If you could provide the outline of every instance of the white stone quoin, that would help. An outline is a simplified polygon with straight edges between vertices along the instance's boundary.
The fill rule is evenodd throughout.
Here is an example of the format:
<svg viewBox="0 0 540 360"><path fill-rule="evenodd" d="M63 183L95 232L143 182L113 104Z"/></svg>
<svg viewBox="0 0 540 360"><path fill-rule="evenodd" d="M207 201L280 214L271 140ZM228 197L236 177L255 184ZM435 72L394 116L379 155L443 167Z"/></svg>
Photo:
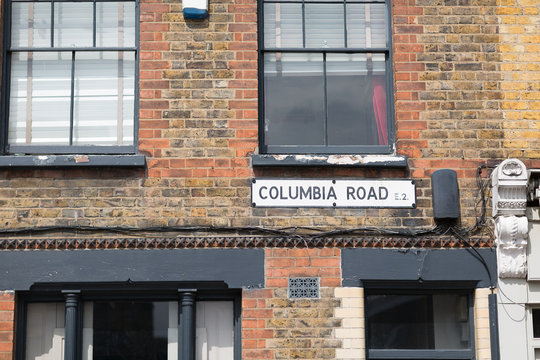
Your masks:
<svg viewBox="0 0 540 360"><path fill-rule="evenodd" d="M493 198L493 216L495 220L495 229L499 278L527 278L527 257L528 223L526 216L528 172L525 166L519 159L507 159L497 166L492 174Z"/></svg>

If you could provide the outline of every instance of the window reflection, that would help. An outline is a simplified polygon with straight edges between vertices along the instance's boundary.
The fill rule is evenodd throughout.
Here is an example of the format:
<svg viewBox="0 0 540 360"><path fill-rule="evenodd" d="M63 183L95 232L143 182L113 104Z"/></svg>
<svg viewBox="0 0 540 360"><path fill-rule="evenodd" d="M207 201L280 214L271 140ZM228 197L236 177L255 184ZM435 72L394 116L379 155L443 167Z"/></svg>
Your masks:
<svg viewBox="0 0 540 360"><path fill-rule="evenodd" d="M93 327L93 360L167 360L168 302L107 302L94 302Z"/></svg>

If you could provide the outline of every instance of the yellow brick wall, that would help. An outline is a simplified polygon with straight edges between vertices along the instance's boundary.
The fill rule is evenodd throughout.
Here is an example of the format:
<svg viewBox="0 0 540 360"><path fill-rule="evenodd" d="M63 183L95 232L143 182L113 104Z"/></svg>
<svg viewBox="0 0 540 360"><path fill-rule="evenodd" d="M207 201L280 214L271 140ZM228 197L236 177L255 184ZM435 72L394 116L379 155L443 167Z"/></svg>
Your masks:
<svg viewBox="0 0 540 360"><path fill-rule="evenodd" d="M540 158L540 37L540 0L500 0L498 11L500 23L500 39L499 50L501 54L501 73L502 77L501 88L503 95L502 103L504 136L503 145L508 151L508 157L536 159Z"/></svg>
<svg viewBox="0 0 540 360"><path fill-rule="evenodd" d="M365 359L365 334L364 311L364 288L350 287L335 288L335 298L340 300L341 307L335 309L334 317L341 320L341 328L335 330L335 335L336 339L341 340L342 345L340 349L336 349L336 359L340 360L353 359Z"/></svg>
<svg viewBox="0 0 540 360"><path fill-rule="evenodd" d="M488 296L491 291L488 289L476 289L475 294L474 308L475 326L475 338L477 358L479 360L490 360L491 356L489 318Z"/></svg>

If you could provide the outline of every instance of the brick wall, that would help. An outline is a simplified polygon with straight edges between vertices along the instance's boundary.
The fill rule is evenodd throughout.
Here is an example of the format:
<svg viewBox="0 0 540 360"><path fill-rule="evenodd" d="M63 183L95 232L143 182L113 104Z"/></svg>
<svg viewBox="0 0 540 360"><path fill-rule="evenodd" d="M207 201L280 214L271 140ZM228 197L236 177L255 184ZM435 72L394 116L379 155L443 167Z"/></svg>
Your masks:
<svg viewBox="0 0 540 360"><path fill-rule="evenodd" d="M475 185L473 179L479 165L489 163L508 156L502 147L503 132L501 122L503 115L500 105L502 94L500 90L500 57L497 48L499 42L497 8L497 0L468 1L456 0L394 0L394 31L397 134L399 152L411 156L411 173L414 177L425 178L433 171L442 168L456 169L460 180L461 208L465 218L471 215L470 210L475 200ZM421 206L429 207L430 193L428 188L421 190Z"/></svg>
<svg viewBox="0 0 540 360"><path fill-rule="evenodd" d="M476 358L479 360L491 360L491 348L489 310L489 301L488 297L490 293L490 289L478 289L475 291L474 308L474 312L475 322L474 320L475 334Z"/></svg>
<svg viewBox="0 0 540 360"><path fill-rule="evenodd" d="M364 288L342 287L335 289L335 297L340 300L340 307L335 309L334 315L336 319L341 319L341 327L336 330L336 338L341 340L341 347L336 350L336 359L342 360L351 359L356 359L360 360L365 359L365 329L364 292Z"/></svg>
<svg viewBox="0 0 540 360"><path fill-rule="evenodd" d="M393 0L392 6L397 154L409 156L409 167L404 169L298 168L252 168L250 155L257 152L257 95L256 0L210 0L210 18L203 21L184 21L180 3L167 0L142 0L140 34L140 151L148 156L147 169L104 169L24 170L4 169L0 171L0 213L5 228L51 225L144 226L191 225L283 227L306 226L332 229L364 226L409 227L432 225L430 173L441 168L456 169L460 180L462 225L470 225L474 220L473 210L477 189L475 178L478 165L494 164L509 156L535 157L536 135L536 88L538 39L534 35L538 6L532 1L465 0ZM415 178L418 185L418 209L263 209L250 207L250 180L253 176L306 177Z"/></svg>
<svg viewBox="0 0 540 360"><path fill-rule="evenodd" d="M540 99L540 58L538 54L540 50L540 25L540 4L533 0L501 0L499 10L501 42L499 46L502 59L501 70L502 81L501 86L504 96L502 103L502 107L504 111L504 120L502 124L504 132L504 147L507 151L509 157L515 157L525 160L526 165L536 167L540 165L539 139ZM533 161L527 162L530 158Z"/></svg>
<svg viewBox="0 0 540 360"><path fill-rule="evenodd" d="M266 249L265 270L266 285L264 290L243 290L242 335L243 359L248 360L271 359L336 359L336 349L341 347L342 340L335 338L335 329L341 326L341 319L334 317L334 311L340 304L340 299L334 297L335 288L341 285L341 262L339 249ZM320 299L288 299L287 289L289 277L320 277Z"/></svg>
<svg viewBox="0 0 540 360"><path fill-rule="evenodd" d="M13 344L14 336L14 306L15 296L13 291L0 291L0 360L10 360L13 358L14 342Z"/></svg>

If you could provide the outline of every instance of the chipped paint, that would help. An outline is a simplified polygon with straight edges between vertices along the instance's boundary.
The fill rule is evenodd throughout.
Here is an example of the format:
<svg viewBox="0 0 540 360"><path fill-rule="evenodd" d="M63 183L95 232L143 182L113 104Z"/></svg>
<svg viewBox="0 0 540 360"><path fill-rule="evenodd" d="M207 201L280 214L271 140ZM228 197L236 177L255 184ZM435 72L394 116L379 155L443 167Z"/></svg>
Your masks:
<svg viewBox="0 0 540 360"><path fill-rule="evenodd" d="M282 162L293 162L316 165L322 165L326 164L331 165L382 165L382 164L390 166L394 164L400 164L407 160L406 158L401 156L381 155L291 155L275 154L273 155L259 155L262 159L274 160L279 163Z"/></svg>
<svg viewBox="0 0 540 360"><path fill-rule="evenodd" d="M285 160L291 155L273 155L273 157L277 160Z"/></svg>
<svg viewBox="0 0 540 360"><path fill-rule="evenodd" d="M327 159L328 163L335 164L357 164L361 163L362 164L379 163L383 162L386 163L399 162L404 160L400 157L390 156L370 156L348 155L331 155Z"/></svg>
<svg viewBox="0 0 540 360"><path fill-rule="evenodd" d="M54 155L41 155L43 156L39 156L33 157L33 161L35 165L45 165L54 163L56 159L56 156Z"/></svg>
<svg viewBox="0 0 540 360"><path fill-rule="evenodd" d="M90 162L89 157L86 155L78 155L73 157L76 163L86 163Z"/></svg>

